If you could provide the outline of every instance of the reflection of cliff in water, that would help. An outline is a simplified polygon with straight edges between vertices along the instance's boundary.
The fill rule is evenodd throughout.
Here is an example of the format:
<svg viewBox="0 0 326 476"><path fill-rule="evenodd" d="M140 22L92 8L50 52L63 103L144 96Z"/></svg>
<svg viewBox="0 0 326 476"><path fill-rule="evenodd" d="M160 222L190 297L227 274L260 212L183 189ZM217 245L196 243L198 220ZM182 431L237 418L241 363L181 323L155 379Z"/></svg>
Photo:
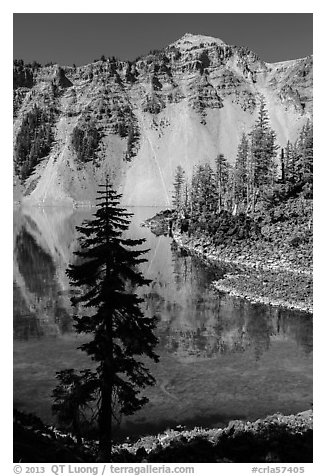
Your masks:
<svg viewBox="0 0 326 476"><path fill-rule="evenodd" d="M34 208L14 213L14 337L20 339L26 339L33 337L62 334L71 330L69 291L69 284L65 271L73 252L75 229L75 223L72 219L73 209L48 209Z"/></svg>
<svg viewBox="0 0 326 476"><path fill-rule="evenodd" d="M174 296L168 295L159 280L155 281L150 291L145 295L149 312L160 317L158 331L161 346L181 359L194 359L211 358L218 354L228 353L253 352L257 361L269 348L272 342L292 340L307 353L312 352L312 331L311 320L307 314L255 304L214 291L210 286L210 282L223 274L223 269L209 269L196 259L179 250L172 244L171 248L174 271Z"/></svg>
<svg viewBox="0 0 326 476"><path fill-rule="evenodd" d="M146 313L159 317L157 333L160 338L160 347L182 359L192 359L213 358L216 354L252 352L257 360L269 349L273 341L293 340L308 354L312 349L312 330L311 321L305 314L258 305L253 305L245 301L216 292L210 286L211 281L223 276L225 272L222 266L214 269L205 265L199 260L178 249L168 237L155 237L148 229L138 226L147 210L138 210L132 221L129 233L132 238L147 238L145 246L148 250L148 262L143 265L144 274L152 280L152 284L140 291L144 293ZM73 258L73 252L78 244L75 227L91 216L92 210L78 211L68 208L34 208L17 212L14 217L14 338L25 339L47 335L57 335L73 331L72 327L69 283L65 270Z"/></svg>
<svg viewBox="0 0 326 476"><path fill-rule="evenodd" d="M141 410L123 422L128 433L146 431L156 425L155 431L161 431L168 424L187 424L202 425L209 421L216 426L237 417L253 419L278 411L289 413L305 410L311 402L311 371L312 325L310 316L295 311L281 310L257 305L214 291L210 283L226 272L223 268L213 269L176 248L169 237L154 235L140 224L156 212L152 209L135 208L128 234L132 239L146 238L143 248L149 249L142 267L145 277L152 280L151 285L140 290L145 298L143 305L146 314L158 316L157 334L160 340L156 350L160 357L160 363L148 365L158 384L145 390L150 402ZM21 410L36 413L48 423L53 424L50 396L55 385L55 372L64 368L83 368L91 366L91 362L86 354L75 349L86 336L76 335L72 326L72 315L87 311L83 309L72 309L70 303L71 290L65 271L78 244L76 227L93 214L93 209L34 208L15 212L14 221L14 330L16 340L14 344L14 385L15 405Z"/></svg>

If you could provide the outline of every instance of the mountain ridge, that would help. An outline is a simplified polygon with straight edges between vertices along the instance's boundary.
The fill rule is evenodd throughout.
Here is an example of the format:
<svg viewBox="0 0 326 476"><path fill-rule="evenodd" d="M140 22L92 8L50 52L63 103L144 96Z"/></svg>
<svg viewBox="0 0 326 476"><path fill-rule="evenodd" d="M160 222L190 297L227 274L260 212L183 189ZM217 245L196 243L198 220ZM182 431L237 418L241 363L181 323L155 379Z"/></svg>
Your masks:
<svg viewBox="0 0 326 476"><path fill-rule="evenodd" d="M255 121L261 96L266 103L271 124L282 147L290 140L294 141L303 124L312 117L312 57L268 64L247 48L227 45L221 39L188 33L162 50L155 50L133 61L120 61L114 58L100 60L77 68L52 65L35 68L17 63L14 67L14 128L15 200L27 205L72 205L93 203L97 186L107 173L122 194L124 205L170 206L174 172L177 165L181 165L189 178L195 164L207 161L213 164L216 153L224 153L230 162L234 164L237 146L243 131L248 132ZM31 121L36 108L44 112L38 114L48 118L48 130L37 123L33 130L26 122ZM42 153L31 160L34 138L44 134ZM21 168L24 162L27 176L22 180ZM21 147L22 137L27 144ZM25 164L30 159L30 167Z"/></svg>

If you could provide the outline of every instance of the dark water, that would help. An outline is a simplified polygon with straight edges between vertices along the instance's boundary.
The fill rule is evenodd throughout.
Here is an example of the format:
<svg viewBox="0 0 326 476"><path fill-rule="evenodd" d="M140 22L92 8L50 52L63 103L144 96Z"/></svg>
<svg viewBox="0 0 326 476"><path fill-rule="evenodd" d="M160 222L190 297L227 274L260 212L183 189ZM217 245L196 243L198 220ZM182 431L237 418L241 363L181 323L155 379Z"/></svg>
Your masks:
<svg viewBox="0 0 326 476"><path fill-rule="evenodd" d="M160 356L160 364L149 364L158 384L145 392L150 401L140 412L122 420L120 433L137 434L163 430L168 426L184 425L211 426L221 425L234 418L255 419L278 411L287 414L309 409L312 402L312 320L308 314L257 305L213 291L211 281L224 275L225 269L210 269L194 258L177 249L168 237L157 237L139 224L146 218L155 214L158 210L151 208L138 208L130 210L135 213L130 229L131 237L145 237L149 248L148 261L144 266L145 275L153 280L151 285L143 290L145 298L145 312L159 317L157 332L159 343L157 352ZM83 339L72 330L69 283L65 274L66 267L73 259L73 252L77 246L75 226L91 216L91 211L55 208L43 209L36 208L14 213L14 404L17 408L38 414L45 422L54 422L51 412L51 393L55 383L55 372L65 368L83 368L92 366L88 357L76 348Z"/></svg>

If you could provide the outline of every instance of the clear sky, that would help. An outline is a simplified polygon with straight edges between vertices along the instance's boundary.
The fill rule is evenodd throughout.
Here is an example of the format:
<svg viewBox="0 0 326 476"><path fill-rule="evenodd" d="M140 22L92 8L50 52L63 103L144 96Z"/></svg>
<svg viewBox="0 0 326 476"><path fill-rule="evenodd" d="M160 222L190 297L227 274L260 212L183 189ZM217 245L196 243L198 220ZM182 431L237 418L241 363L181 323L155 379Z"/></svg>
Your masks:
<svg viewBox="0 0 326 476"><path fill-rule="evenodd" d="M28 62L36 60L43 64L51 61L64 65L81 65L91 62L102 55L115 56L123 60L132 60L150 50L164 47L178 39L186 33L201 34L219 38L228 44L246 46L259 55L264 61L273 62L303 57L312 54L313 28L313 15L308 13L182 13L90 13L17 13L13 15L14 47L14 58L21 58Z"/></svg>

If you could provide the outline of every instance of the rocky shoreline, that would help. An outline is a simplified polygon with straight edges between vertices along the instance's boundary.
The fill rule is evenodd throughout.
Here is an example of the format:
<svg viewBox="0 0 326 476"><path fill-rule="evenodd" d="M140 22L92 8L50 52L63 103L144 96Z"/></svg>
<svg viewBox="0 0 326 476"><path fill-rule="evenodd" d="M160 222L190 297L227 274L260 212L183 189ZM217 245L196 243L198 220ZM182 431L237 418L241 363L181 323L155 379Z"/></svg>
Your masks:
<svg viewBox="0 0 326 476"><path fill-rule="evenodd" d="M158 236L163 235L167 235L172 232L171 226L172 224L172 220L176 220L176 214L172 209L167 208L159 212L154 216L150 218L146 219L142 226L150 228L152 233Z"/></svg>
<svg viewBox="0 0 326 476"><path fill-rule="evenodd" d="M116 448L116 456L125 454L126 458L133 454L134 462L205 462L226 463L249 462L308 462L312 460L313 410L309 410L293 415L285 416L279 413L254 421L233 420L226 427L206 429L197 427L190 430L181 429L175 430L167 430L162 434L143 437L133 444L124 444Z"/></svg>
<svg viewBox="0 0 326 476"><path fill-rule="evenodd" d="M168 429L162 434L145 436L133 443L126 442L122 444L113 446L112 462L118 463L127 462L137 463L166 462L170 463L179 462L191 463L196 462L234 463L241 462L274 462L299 463L312 462L313 450L313 413L311 409L297 414L286 416L279 413L252 422L240 420L230 421L226 427L206 429L197 427L187 430L182 428ZM82 443L78 444L74 436L45 425L37 417L14 411L14 462L27 463L31 462L36 463L76 462L81 463L96 461L97 441L83 439Z"/></svg>
<svg viewBox="0 0 326 476"><path fill-rule="evenodd" d="M313 298L312 294L313 284L312 269L304 269L297 265L292 265L285 259L269 255L266 260L266 249L262 250L260 254L249 250L245 251L225 246L216 247L203 237L190 238L185 234L174 230L173 239L179 247L202 258L206 263L215 264L219 262L230 265L232 271L220 280L212 283L215 289L257 303L288 308L311 313L313 312Z"/></svg>

